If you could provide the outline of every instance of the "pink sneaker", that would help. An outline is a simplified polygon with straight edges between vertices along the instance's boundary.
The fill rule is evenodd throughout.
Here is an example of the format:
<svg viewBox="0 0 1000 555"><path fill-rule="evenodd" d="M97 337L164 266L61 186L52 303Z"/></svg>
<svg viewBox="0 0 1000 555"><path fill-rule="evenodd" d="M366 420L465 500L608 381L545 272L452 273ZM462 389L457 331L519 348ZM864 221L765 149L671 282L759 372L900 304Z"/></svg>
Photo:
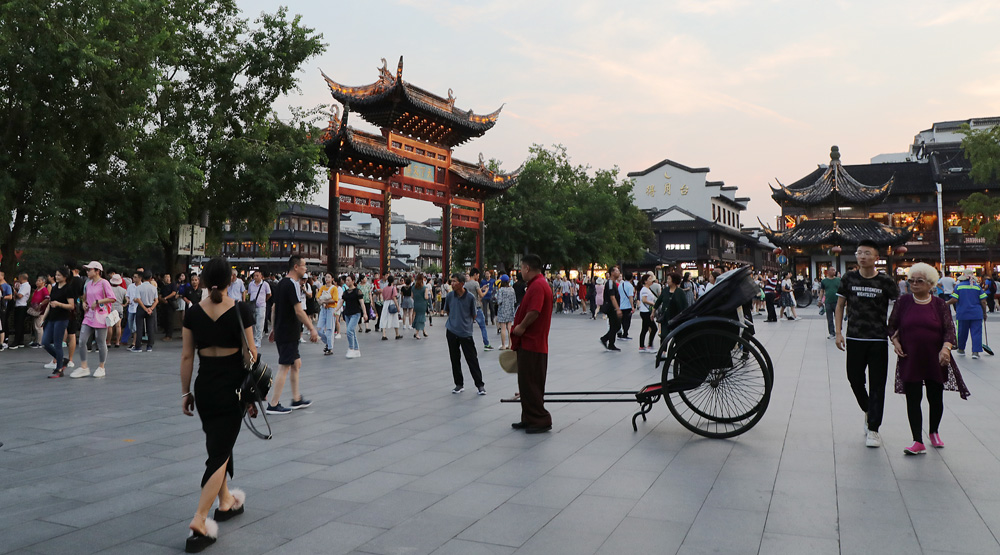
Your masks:
<svg viewBox="0 0 1000 555"><path fill-rule="evenodd" d="M926 454L926 450L924 444L920 442L915 441L912 445L904 449L904 453L907 455L917 455Z"/></svg>
<svg viewBox="0 0 1000 555"><path fill-rule="evenodd" d="M944 444L940 437L939 433L933 433L929 435L931 445L936 448L943 448Z"/></svg>

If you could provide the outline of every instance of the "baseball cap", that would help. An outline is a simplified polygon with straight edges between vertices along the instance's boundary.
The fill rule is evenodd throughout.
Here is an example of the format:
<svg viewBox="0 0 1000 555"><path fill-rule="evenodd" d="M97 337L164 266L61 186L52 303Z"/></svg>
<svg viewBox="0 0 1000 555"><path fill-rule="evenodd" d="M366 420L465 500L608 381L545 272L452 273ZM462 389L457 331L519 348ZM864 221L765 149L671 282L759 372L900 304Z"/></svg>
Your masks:
<svg viewBox="0 0 1000 555"><path fill-rule="evenodd" d="M510 278L510 276L506 274L502 274L504 275L501 275L500 280L503 282L509 282Z"/></svg>
<svg viewBox="0 0 1000 555"><path fill-rule="evenodd" d="M101 263L97 261L91 261L90 263L84 266L84 268L91 269L96 269L103 272L103 267Z"/></svg>

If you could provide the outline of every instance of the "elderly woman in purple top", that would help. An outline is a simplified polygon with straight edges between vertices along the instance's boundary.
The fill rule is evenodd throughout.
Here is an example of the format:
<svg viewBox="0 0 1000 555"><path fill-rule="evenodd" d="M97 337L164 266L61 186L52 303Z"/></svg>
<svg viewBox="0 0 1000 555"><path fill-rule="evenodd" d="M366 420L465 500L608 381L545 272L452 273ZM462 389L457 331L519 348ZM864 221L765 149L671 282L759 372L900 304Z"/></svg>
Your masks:
<svg viewBox="0 0 1000 555"><path fill-rule="evenodd" d="M951 353L951 348L956 342L955 328L948 305L940 298L931 294L938 280L938 272L929 264L917 263L908 270L908 283L911 293L900 297L894 306L888 322L888 333L898 357L895 382L895 392L906 396L908 418L914 443L903 451L908 455L926 454L921 434L922 416L921 411L922 391L926 387L930 412L929 435L932 446L943 449L944 444L939 435L939 427L943 412L943 390L958 391L964 400L970 395Z"/></svg>

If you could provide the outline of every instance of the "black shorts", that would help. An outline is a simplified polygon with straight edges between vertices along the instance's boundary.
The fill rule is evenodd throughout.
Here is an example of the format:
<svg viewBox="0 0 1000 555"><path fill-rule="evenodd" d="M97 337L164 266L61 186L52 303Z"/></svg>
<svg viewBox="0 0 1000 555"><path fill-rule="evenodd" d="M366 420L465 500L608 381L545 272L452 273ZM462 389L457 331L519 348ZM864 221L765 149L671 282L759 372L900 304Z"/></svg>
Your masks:
<svg viewBox="0 0 1000 555"><path fill-rule="evenodd" d="M70 335L79 335L81 324L80 320L75 313L68 318L67 333Z"/></svg>
<svg viewBox="0 0 1000 555"><path fill-rule="evenodd" d="M281 342L277 343L278 357L278 361L279 365L292 365L300 358L299 349L299 341L285 343Z"/></svg>

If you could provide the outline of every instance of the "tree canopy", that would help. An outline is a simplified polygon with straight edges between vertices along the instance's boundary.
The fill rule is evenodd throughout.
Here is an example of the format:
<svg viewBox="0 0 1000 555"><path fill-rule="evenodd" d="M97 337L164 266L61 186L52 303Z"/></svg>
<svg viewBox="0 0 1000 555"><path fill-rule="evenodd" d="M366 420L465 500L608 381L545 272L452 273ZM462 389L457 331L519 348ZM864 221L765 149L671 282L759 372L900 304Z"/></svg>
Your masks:
<svg viewBox="0 0 1000 555"><path fill-rule="evenodd" d="M624 260L640 259L652 236L648 218L634 204L632 180L619 178L618 167L608 170L598 169L591 174L589 167L572 163L565 147L558 145L550 149L533 144L516 185L496 199L486 203L485 259L489 262L510 268L518 256L527 252L538 254L546 262L557 268L573 268L593 263L610 264ZM456 260L463 260L459 255L460 243L456 240Z"/></svg>
<svg viewBox="0 0 1000 555"><path fill-rule="evenodd" d="M969 221L977 237L984 238L987 244L996 245L1000 236L1000 198L977 192L960 201L959 205L964 215Z"/></svg>
<svg viewBox="0 0 1000 555"><path fill-rule="evenodd" d="M982 184L997 183L1000 179L1000 126L994 126L987 129L974 130L967 124L963 124L960 132L964 135L962 145L966 158L971 161L972 168L969 175L975 183Z"/></svg>
<svg viewBox="0 0 1000 555"><path fill-rule="evenodd" d="M25 244L78 244L81 237L112 237L132 249L159 247L168 270L173 264L177 230L181 224L208 221L210 236L218 237L223 222L265 238L280 199L305 199L316 189L323 156L312 112L296 111L290 121L279 120L272 108L277 97L297 89L295 74L305 61L325 50L320 36L283 8L250 21L242 16L234 0L89 0L83 3L54 0L14 0L0 6L0 121L5 122L0 145L0 249L5 269L13 269L13 249Z"/></svg>

